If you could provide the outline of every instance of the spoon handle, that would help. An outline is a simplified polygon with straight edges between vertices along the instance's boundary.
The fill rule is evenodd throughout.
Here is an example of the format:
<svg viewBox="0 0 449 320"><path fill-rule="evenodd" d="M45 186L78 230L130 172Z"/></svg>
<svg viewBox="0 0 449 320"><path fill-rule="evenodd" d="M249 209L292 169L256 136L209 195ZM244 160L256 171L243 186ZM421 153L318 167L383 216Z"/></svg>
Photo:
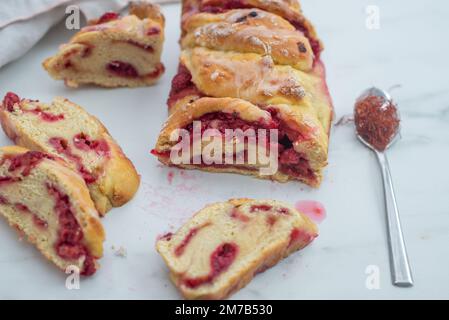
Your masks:
<svg viewBox="0 0 449 320"><path fill-rule="evenodd" d="M396 286L407 287L413 286L413 280L405 246L395 195L389 165L385 152L376 152L382 172L386 208L388 231L387 229L390 253L390 257L392 265L391 271L393 284Z"/></svg>

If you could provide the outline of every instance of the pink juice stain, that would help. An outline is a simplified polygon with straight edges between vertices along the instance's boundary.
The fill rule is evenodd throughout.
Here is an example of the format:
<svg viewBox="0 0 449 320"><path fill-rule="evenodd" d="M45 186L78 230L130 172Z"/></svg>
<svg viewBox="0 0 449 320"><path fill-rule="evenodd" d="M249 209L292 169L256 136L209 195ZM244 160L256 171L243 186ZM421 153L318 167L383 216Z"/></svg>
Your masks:
<svg viewBox="0 0 449 320"><path fill-rule="evenodd" d="M324 207L320 202L311 200L301 200L303 201L299 201L295 204L295 208L299 211L307 216L315 222L319 223L323 221L325 219L326 215L326 211Z"/></svg>
<svg viewBox="0 0 449 320"><path fill-rule="evenodd" d="M187 170L180 170L179 173L180 173L180 177L184 180L193 180L197 177L192 173L189 173L185 171Z"/></svg>
<svg viewBox="0 0 449 320"><path fill-rule="evenodd" d="M169 171L167 175L167 179L169 184L171 185L173 181L175 173L174 175L174 171Z"/></svg>

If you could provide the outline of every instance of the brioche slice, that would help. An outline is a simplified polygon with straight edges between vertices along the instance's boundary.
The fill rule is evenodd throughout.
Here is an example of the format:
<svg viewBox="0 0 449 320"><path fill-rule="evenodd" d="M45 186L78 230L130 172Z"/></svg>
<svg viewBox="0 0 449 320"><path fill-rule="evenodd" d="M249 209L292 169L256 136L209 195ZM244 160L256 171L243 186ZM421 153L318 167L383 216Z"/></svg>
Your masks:
<svg viewBox="0 0 449 320"><path fill-rule="evenodd" d="M96 260L102 256L104 236L104 232L97 213L85 183L81 177L66 166L65 162L51 155L14 146L0 148L0 214L4 216L11 226L15 227L51 261L58 267L63 270L70 266L78 267L82 275L91 276L98 268Z"/></svg>
<svg viewBox="0 0 449 320"><path fill-rule="evenodd" d="M233 199L226 202L209 205L200 211L174 234L167 234L157 241L156 247L168 266L172 280L186 299L223 299L246 285L258 273L275 265L279 260L308 245L318 234L317 228L311 220L290 206L277 201L267 200Z"/></svg>
<svg viewBox="0 0 449 320"><path fill-rule="evenodd" d="M92 198L99 213L103 215L113 207L121 206L130 200L138 189L140 179L132 163L124 154L102 123L79 106L63 98L55 98L51 104L46 104L35 100L21 99L14 93L7 93L0 108L0 122L6 134L17 144L26 148L51 154L63 158L73 170L77 171L84 179L89 189Z"/></svg>
<svg viewBox="0 0 449 320"><path fill-rule="evenodd" d="M54 79L65 80L66 85L70 87L77 87L81 84L93 84L105 87L128 87L147 86L152 84L160 78L164 71L164 67L160 60L164 38L164 18L158 6L145 2L130 4L129 15L122 17L115 13L109 12L80 30L71 40L68 44L62 45L59 51L56 55L45 60L42 65Z"/></svg>

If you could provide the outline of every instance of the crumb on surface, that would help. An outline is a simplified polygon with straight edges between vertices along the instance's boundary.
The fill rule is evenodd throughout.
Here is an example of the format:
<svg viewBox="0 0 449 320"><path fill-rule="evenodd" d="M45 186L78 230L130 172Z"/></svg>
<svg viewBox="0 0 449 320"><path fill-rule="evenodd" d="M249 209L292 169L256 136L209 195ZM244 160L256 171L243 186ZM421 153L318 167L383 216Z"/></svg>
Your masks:
<svg viewBox="0 0 449 320"><path fill-rule="evenodd" d="M116 256L125 258L127 255L127 251L125 247L121 246L118 248L117 249L113 246L112 245L111 249L114 250L114 255Z"/></svg>

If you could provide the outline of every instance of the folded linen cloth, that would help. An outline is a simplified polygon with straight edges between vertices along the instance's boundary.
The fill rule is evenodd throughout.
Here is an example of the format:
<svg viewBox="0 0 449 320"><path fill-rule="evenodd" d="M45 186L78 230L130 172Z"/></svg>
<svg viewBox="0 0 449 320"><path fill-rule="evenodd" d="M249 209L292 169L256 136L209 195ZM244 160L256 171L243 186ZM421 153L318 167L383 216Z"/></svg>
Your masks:
<svg viewBox="0 0 449 320"><path fill-rule="evenodd" d="M0 68L6 64L20 57L33 47L48 31L51 27L60 21L66 14L66 8L71 5L75 5L79 7L80 11L88 20L99 16L105 12L110 11L119 11L126 7L130 0L0 0Z"/></svg>

